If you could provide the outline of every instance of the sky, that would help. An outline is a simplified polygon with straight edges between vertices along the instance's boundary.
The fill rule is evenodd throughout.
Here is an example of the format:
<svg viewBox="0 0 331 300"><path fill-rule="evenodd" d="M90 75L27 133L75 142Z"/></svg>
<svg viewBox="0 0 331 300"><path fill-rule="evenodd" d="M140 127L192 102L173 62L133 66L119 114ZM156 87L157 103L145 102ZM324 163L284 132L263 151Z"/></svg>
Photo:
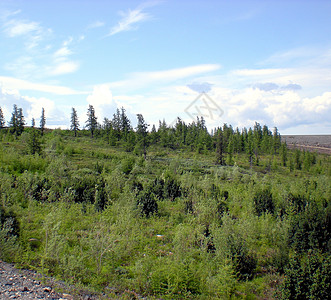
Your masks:
<svg viewBox="0 0 331 300"><path fill-rule="evenodd" d="M100 124L106 118L111 119L117 108L124 107L134 127L136 123L136 114L142 114L149 125L157 124L164 119L168 125L173 125L178 117L188 123L192 122L197 116L204 117L209 130L227 123L239 128L252 126L257 122L270 128L277 127L281 134L331 134L331 0L241 0L205 0L116 1L110 0L0 0L0 104L7 122L10 118L15 103L22 108L28 126L34 117L38 126L43 106L46 116L46 128L69 128L72 108L76 109L82 129L85 124L88 105L93 105Z"/></svg>

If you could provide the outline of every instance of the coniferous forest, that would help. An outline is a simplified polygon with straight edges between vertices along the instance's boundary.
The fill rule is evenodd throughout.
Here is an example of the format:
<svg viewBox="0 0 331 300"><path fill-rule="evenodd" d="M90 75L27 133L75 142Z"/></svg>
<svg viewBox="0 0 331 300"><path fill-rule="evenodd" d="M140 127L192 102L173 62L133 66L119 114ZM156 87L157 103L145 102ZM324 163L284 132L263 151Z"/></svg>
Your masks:
<svg viewBox="0 0 331 300"><path fill-rule="evenodd" d="M133 127L123 107L108 118L99 121L91 104L88 108L85 121L78 119L77 112L73 107L70 117L70 130L48 129L44 108L41 113L40 125L33 120L28 125L22 109L14 105L11 120L5 121L0 108L0 259L15 262L17 267L31 269L81 287L86 287L110 298L137 299L141 297L154 299L330 299L330 276L331 165L329 155L288 149L277 129L256 123L252 128L234 128L226 123L209 131L202 116L188 124L178 118L174 126L169 126L164 119L156 126L149 126L141 114L137 114L137 126Z"/></svg>

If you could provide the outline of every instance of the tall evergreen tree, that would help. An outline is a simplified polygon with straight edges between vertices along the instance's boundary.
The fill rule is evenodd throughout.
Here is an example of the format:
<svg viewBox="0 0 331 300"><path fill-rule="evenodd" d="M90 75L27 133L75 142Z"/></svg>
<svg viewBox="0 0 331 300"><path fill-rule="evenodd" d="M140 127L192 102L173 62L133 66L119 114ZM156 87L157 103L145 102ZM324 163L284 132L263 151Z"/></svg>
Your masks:
<svg viewBox="0 0 331 300"><path fill-rule="evenodd" d="M9 123L9 125L11 132L15 134L17 136L21 134L24 130L25 121L24 119L23 112L22 108L18 108L16 104L13 105L13 110L11 119Z"/></svg>
<svg viewBox="0 0 331 300"><path fill-rule="evenodd" d="M41 154L41 150L42 152L40 137L39 139L40 134L37 129L32 129L32 130L29 134L28 143L27 141L28 147L30 154Z"/></svg>
<svg viewBox="0 0 331 300"><path fill-rule="evenodd" d="M35 120L36 119L32 118L31 123L31 127L34 128L35 126Z"/></svg>
<svg viewBox="0 0 331 300"><path fill-rule="evenodd" d="M287 145L285 141L284 143L282 143L280 150L281 162L283 166L286 166L287 160Z"/></svg>
<svg viewBox="0 0 331 300"><path fill-rule="evenodd" d="M121 132L123 137L125 141L127 140L127 136L129 132L131 129L131 123L129 119L126 114L124 107L122 107L121 110L120 120Z"/></svg>
<svg viewBox="0 0 331 300"><path fill-rule="evenodd" d="M114 115L113 113L113 118L111 122L112 122L112 126L114 130L114 134L118 141L120 140L121 136L121 116L120 111L117 107L116 113Z"/></svg>
<svg viewBox="0 0 331 300"><path fill-rule="evenodd" d="M77 132L79 129L79 119L78 121L77 111L72 107L71 119L71 123L70 130L74 131L74 135L75 137L77 136Z"/></svg>
<svg viewBox="0 0 331 300"><path fill-rule="evenodd" d="M18 120L17 122L18 114L18 108L16 104L13 105L13 110L11 118L8 125L9 125L10 129L11 132L16 134L17 136L18 134Z"/></svg>
<svg viewBox="0 0 331 300"><path fill-rule="evenodd" d="M86 122L86 127L91 133L91 137L93 138L95 130L96 130L98 125L97 122L97 117L95 115L95 111L93 106L91 105L90 104L88 109L87 116L88 118Z"/></svg>
<svg viewBox="0 0 331 300"><path fill-rule="evenodd" d="M2 109L0 106L0 128L4 128L5 126L5 120Z"/></svg>
<svg viewBox="0 0 331 300"><path fill-rule="evenodd" d="M223 133L221 128L219 128L216 133L216 164L224 165L224 144Z"/></svg>
<svg viewBox="0 0 331 300"><path fill-rule="evenodd" d="M43 107L42 110L40 121L40 127L41 135L43 136L45 128L46 122L45 111Z"/></svg>
<svg viewBox="0 0 331 300"><path fill-rule="evenodd" d="M139 144L143 150L144 157L146 160L146 153L147 155L146 149L148 146L148 139L147 132L148 134L147 127L148 129L148 124L146 124L144 119L142 115L141 114L137 114L138 122L136 129L138 141Z"/></svg>
<svg viewBox="0 0 331 300"><path fill-rule="evenodd" d="M17 121L18 129L18 135L22 134L23 130L24 132L24 127L26 123L25 122L22 108L19 108L18 111Z"/></svg>

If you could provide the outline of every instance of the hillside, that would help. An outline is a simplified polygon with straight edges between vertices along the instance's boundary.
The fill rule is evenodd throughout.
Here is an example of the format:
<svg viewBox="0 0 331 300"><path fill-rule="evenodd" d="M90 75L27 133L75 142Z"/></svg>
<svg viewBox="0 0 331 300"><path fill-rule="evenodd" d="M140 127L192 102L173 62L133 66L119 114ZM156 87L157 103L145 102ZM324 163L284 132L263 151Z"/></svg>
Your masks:
<svg viewBox="0 0 331 300"><path fill-rule="evenodd" d="M327 300L329 287L328 279L330 267L329 243L330 197L330 155L288 150L279 141L279 136L266 130L264 135L259 127L236 132L230 127L223 127L214 135L208 135L204 129L188 125L184 140L179 130L166 127L139 137L139 131L119 132L115 139L105 129L97 130L92 139L89 131L79 131L76 138L73 132L62 130L46 130L42 137L37 129L27 128L17 137L7 129L0 130L0 188L1 202L0 259L15 262L17 267L32 269L81 288L88 288L109 298L134 299L140 297L151 299L222 299L235 298L266 299L299 297L307 295ZM188 140L192 130L197 138Z"/></svg>
<svg viewBox="0 0 331 300"><path fill-rule="evenodd" d="M313 152L315 151L319 153L331 154L331 135L282 135L282 140L287 143L288 147L291 148L297 148Z"/></svg>

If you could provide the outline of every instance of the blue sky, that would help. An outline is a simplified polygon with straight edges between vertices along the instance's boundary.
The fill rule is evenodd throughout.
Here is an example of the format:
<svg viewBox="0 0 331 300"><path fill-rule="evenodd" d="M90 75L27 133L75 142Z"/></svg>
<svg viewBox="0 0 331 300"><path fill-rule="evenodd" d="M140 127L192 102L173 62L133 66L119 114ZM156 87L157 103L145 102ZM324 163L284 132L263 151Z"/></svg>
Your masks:
<svg viewBox="0 0 331 300"><path fill-rule="evenodd" d="M111 118L117 107L125 107L130 118L134 121L136 113L142 113L150 125L164 119L170 125L178 116L189 123L197 115L203 115L210 130L225 123L241 127L254 125L255 121L272 127L277 126L282 134L331 134L331 1L324 0L234 1L148 1L64 0L50 1L0 0L0 104L8 122L14 103L23 108L27 123L31 124L32 117L39 121L42 106L46 109L47 127L69 127L72 106L78 111L81 126L85 123L88 104L94 105L99 122L105 117ZM209 97L199 97L204 90Z"/></svg>

